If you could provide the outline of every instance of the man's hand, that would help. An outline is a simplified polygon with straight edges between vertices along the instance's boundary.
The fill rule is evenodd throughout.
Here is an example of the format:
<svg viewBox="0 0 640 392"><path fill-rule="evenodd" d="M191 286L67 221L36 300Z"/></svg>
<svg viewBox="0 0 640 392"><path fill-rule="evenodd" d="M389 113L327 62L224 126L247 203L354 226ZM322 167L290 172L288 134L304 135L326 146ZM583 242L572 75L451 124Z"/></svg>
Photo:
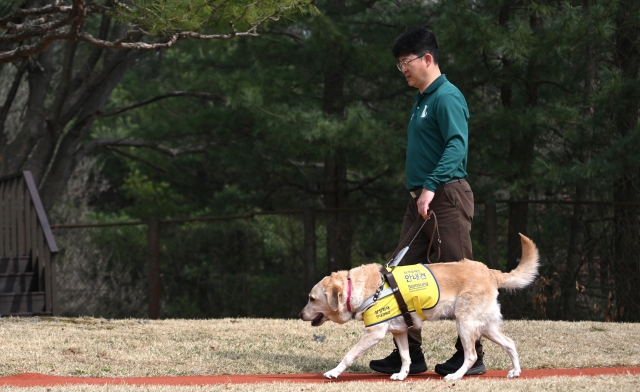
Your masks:
<svg viewBox="0 0 640 392"><path fill-rule="evenodd" d="M427 189L423 189L417 201L418 213L426 220L428 216L429 206L434 197L435 193Z"/></svg>

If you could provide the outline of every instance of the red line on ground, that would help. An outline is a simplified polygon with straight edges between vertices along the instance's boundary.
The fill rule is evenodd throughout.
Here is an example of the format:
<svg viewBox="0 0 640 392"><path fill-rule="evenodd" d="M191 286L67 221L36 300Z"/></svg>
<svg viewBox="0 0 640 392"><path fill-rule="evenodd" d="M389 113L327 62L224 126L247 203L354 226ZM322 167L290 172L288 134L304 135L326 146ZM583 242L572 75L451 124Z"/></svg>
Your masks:
<svg viewBox="0 0 640 392"><path fill-rule="evenodd" d="M183 376L143 377L104 378L94 378L55 376L36 373L24 373L11 376L0 377L0 386L16 386L21 387L67 385L187 385L235 384L288 382L295 383L323 383L361 381L390 381L388 375L373 373L343 373L338 379L332 380L325 379L322 374L282 374L260 375L215 375ZM612 368L547 369L523 370L520 378L537 378L557 376L580 376L640 374L640 367L616 367ZM410 375L405 381L441 380L442 377L433 372L427 372L415 375ZM508 370L489 370L484 376L470 376L476 378L505 378Z"/></svg>

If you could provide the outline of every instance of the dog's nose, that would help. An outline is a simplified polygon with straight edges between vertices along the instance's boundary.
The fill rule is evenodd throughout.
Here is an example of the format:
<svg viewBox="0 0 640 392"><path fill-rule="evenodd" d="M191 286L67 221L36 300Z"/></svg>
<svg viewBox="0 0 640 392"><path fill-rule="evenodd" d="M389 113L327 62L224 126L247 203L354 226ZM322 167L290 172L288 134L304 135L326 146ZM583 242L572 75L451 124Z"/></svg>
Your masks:
<svg viewBox="0 0 640 392"><path fill-rule="evenodd" d="M303 312L301 311L298 315L299 318L302 319L303 319Z"/></svg>

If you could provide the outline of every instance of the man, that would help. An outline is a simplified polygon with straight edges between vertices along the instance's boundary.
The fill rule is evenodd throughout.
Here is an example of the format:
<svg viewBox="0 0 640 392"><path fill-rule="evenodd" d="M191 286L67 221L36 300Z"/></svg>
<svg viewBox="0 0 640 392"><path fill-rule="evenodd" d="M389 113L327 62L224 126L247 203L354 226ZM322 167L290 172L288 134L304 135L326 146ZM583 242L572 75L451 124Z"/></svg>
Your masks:
<svg viewBox="0 0 640 392"><path fill-rule="evenodd" d="M434 33L426 28L416 28L407 31L395 40L392 51L395 58L399 60L397 67L403 73L408 84L419 90L409 121L406 160L406 186L411 196L403 222L401 239L407 235L416 220L420 220L418 227L432 210L436 215L441 243L434 241L434 250L428 247L436 219L429 219L415 239L399 265L407 265L425 262L430 253L440 254L440 262L459 261L464 258L472 259L472 245L470 234L474 206L472 190L465 179L468 147L468 126L469 112L465 99L459 90L442 75L438 65L438 47ZM421 348L421 331L411 328L408 333L411 361L410 374L425 372L427 368ZM401 361L398 351L394 350L388 357L370 362L370 367L379 372L391 374L399 372ZM459 337L456 346L457 352L447 362L436 365L435 371L442 375L454 373L463 365L464 355ZM466 375L484 374L482 343L478 340L476 344L478 359Z"/></svg>

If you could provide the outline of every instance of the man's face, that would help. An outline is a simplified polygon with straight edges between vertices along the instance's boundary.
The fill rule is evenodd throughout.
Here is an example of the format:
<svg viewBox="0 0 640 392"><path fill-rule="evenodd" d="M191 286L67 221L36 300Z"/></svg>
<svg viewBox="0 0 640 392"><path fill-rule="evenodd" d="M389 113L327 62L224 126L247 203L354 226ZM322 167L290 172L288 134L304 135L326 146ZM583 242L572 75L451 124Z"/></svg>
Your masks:
<svg viewBox="0 0 640 392"><path fill-rule="evenodd" d="M406 55L403 55L398 58L398 68L404 75L408 85L422 90L422 88L425 84L427 80L427 62L426 60L429 55L421 55L410 54Z"/></svg>

